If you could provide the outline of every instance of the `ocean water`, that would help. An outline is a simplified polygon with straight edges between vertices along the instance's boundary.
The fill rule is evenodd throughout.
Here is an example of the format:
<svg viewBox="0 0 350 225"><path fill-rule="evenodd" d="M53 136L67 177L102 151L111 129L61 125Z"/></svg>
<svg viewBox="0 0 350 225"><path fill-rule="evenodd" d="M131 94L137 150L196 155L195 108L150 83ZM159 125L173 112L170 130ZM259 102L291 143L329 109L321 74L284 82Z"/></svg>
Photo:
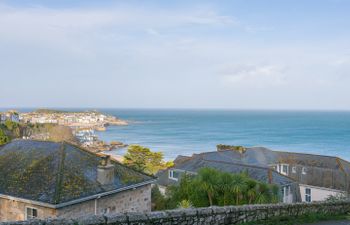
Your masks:
<svg viewBox="0 0 350 225"><path fill-rule="evenodd" d="M155 151L162 151L167 160L173 159L178 155L188 155L208 151L215 151L217 144L252 146L262 146L277 150L337 156L350 161L350 112L285 111L240 111L218 110L151 110L101 109L102 112L114 115L122 119L130 121L130 126L109 126L105 132L96 132L101 139L107 141L117 140L129 144L139 144L150 148ZM113 150L110 154L121 155L125 153L125 149Z"/></svg>

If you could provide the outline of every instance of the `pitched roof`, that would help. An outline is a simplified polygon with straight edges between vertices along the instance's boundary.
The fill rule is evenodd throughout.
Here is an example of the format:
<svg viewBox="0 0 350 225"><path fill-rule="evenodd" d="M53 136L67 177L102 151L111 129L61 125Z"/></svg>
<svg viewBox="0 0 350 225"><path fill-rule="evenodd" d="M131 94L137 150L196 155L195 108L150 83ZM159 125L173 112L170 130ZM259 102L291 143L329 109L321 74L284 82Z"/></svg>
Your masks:
<svg viewBox="0 0 350 225"><path fill-rule="evenodd" d="M211 160L206 160L199 158L192 160L187 162L180 165L176 165L174 168L182 169L184 170L196 172L202 168L208 167L217 169L221 171L233 173L240 173L245 172L252 178L259 181L266 183L270 183L269 173L271 173L271 179L272 183L277 184L282 186L288 184L295 182L294 180L290 178L280 174L277 172L268 168L244 164L241 164L233 162L227 162Z"/></svg>
<svg viewBox="0 0 350 225"><path fill-rule="evenodd" d="M250 165L251 164L244 164L232 158L233 154L228 151L226 152L210 152L198 154L194 154L192 157L188 157L180 156L174 161L175 165L172 169L177 169L186 171L191 172L198 172L202 168L208 167L216 169L222 171L232 173L240 173L244 172L248 174L252 178L261 182L268 183L270 182L282 186L296 182L293 179L283 175L273 170L266 167ZM158 183L161 185L168 185L174 183L168 180L167 177L166 172L159 173L159 178Z"/></svg>
<svg viewBox="0 0 350 225"><path fill-rule="evenodd" d="M28 140L15 140L10 143L0 147L0 194L6 195L53 204L58 204L85 197L105 192L114 190L147 181L153 180L154 178L135 171L119 163L113 161L115 168L115 177L114 184L110 185L101 185L97 180L97 168L100 162L100 157L94 154L81 149L78 147L65 143L48 142Z"/></svg>
<svg viewBox="0 0 350 225"><path fill-rule="evenodd" d="M337 157L320 155L290 152L280 151L276 151L272 150L262 147L253 147L249 148L246 148L244 153L240 153L239 151L229 150L224 150L218 151L208 152L197 154L204 159L211 160L216 160L228 162L234 162L255 165L265 166L276 163L281 162L285 162L290 161L296 164L323 168L334 169L338 169L341 167L345 170L343 171L350 173L350 163L344 160Z"/></svg>

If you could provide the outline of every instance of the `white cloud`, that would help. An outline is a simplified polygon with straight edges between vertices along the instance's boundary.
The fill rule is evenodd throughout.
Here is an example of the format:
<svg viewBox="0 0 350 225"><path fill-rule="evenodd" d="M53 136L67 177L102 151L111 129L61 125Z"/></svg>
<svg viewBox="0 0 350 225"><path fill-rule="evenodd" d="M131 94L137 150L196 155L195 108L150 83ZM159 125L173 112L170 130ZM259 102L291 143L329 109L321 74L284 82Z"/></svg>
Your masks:
<svg viewBox="0 0 350 225"><path fill-rule="evenodd" d="M230 66L226 68L222 75L222 83L232 86L238 86L242 87L242 86L263 88L273 86L278 86L282 85L286 83L285 71L285 67L273 65L237 65L233 66Z"/></svg>

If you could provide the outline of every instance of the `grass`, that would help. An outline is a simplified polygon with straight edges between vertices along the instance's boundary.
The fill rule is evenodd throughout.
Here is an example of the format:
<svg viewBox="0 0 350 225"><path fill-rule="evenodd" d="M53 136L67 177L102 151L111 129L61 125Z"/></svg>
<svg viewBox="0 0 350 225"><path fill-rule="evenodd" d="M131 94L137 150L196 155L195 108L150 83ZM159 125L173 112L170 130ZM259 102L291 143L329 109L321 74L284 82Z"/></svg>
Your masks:
<svg viewBox="0 0 350 225"><path fill-rule="evenodd" d="M262 225L296 225L313 223L321 221L339 220L343 220L350 219L350 215L349 214L341 215L326 215L324 214L322 215L314 213L312 214L308 214L297 218L293 217L278 217L272 218L267 221L253 222L244 223L243 225L257 225L261 224Z"/></svg>

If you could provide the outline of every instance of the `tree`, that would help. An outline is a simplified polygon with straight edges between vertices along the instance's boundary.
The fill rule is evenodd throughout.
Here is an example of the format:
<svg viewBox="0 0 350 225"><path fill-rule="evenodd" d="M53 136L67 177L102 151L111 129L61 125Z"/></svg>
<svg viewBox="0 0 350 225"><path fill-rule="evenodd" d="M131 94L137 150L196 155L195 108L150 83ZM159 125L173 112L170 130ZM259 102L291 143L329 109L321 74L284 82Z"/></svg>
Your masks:
<svg viewBox="0 0 350 225"><path fill-rule="evenodd" d="M218 187L221 194L219 195L219 199L218 199L220 204L225 206L232 202L231 200L232 194L231 196L232 190L232 182L233 178L232 174L226 172L222 172L218 178Z"/></svg>
<svg viewBox="0 0 350 225"><path fill-rule="evenodd" d="M240 174L239 175L233 176L232 184L232 188L234 195L235 193L236 201L236 205L238 205L240 204L240 200L243 199L242 193L245 192L247 186L246 182L247 178Z"/></svg>
<svg viewBox="0 0 350 225"><path fill-rule="evenodd" d="M9 140L9 138L1 128L0 129L0 145L6 144Z"/></svg>
<svg viewBox="0 0 350 225"><path fill-rule="evenodd" d="M14 129L19 127L19 124L10 120L6 120L5 123L6 128L11 131L15 130Z"/></svg>
<svg viewBox="0 0 350 225"><path fill-rule="evenodd" d="M194 207L205 207L215 205L223 206L226 205L257 204L266 203L276 203L279 199L279 188L275 185L271 185L254 180L248 177L246 173L235 174L224 172L222 172L212 168L203 168L198 171L197 175L190 175L186 174L182 175L178 185L170 186L167 190L167 208L178 208L183 200L189 201Z"/></svg>
<svg viewBox="0 0 350 225"><path fill-rule="evenodd" d="M254 180L252 179L248 179L246 183L247 187L246 195L247 199L248 200L246 200L248 204L250 204L254 203L255 200L257 195L257 187L258 183Z"/></svg>
<svg viewBox="0 0 350 225"><path fill-rule="evenodd" d="M144 172L148 174L154 174L158 172L159 170L164 169L172 165L173 164L169 162L165 162L163 159L163 153L161 152L152 152L149 148L143 147L139 145L130 145L128 148L127 152L124 156L124 164L125 164L138 171Z"/></svg>
<svg viewBox="0 0 350 225"><path fill-rule="evenodd" d="M207 194L210 206L214 205L213 204L213 199L217 189L216 185L217 185L218 178L219 174L217 170L210 168L204 168L199 171L197 179L198 179L200 186L206 193Z"/></svg>
<svg viewBox="0 0 350 225"><path fill-rule="evenodd" d="M167 205L167 199L162 194L160 191L158 186L156 185L154 185L151 190L151 194L152 210L162 210L166 209Z"/></svg>

